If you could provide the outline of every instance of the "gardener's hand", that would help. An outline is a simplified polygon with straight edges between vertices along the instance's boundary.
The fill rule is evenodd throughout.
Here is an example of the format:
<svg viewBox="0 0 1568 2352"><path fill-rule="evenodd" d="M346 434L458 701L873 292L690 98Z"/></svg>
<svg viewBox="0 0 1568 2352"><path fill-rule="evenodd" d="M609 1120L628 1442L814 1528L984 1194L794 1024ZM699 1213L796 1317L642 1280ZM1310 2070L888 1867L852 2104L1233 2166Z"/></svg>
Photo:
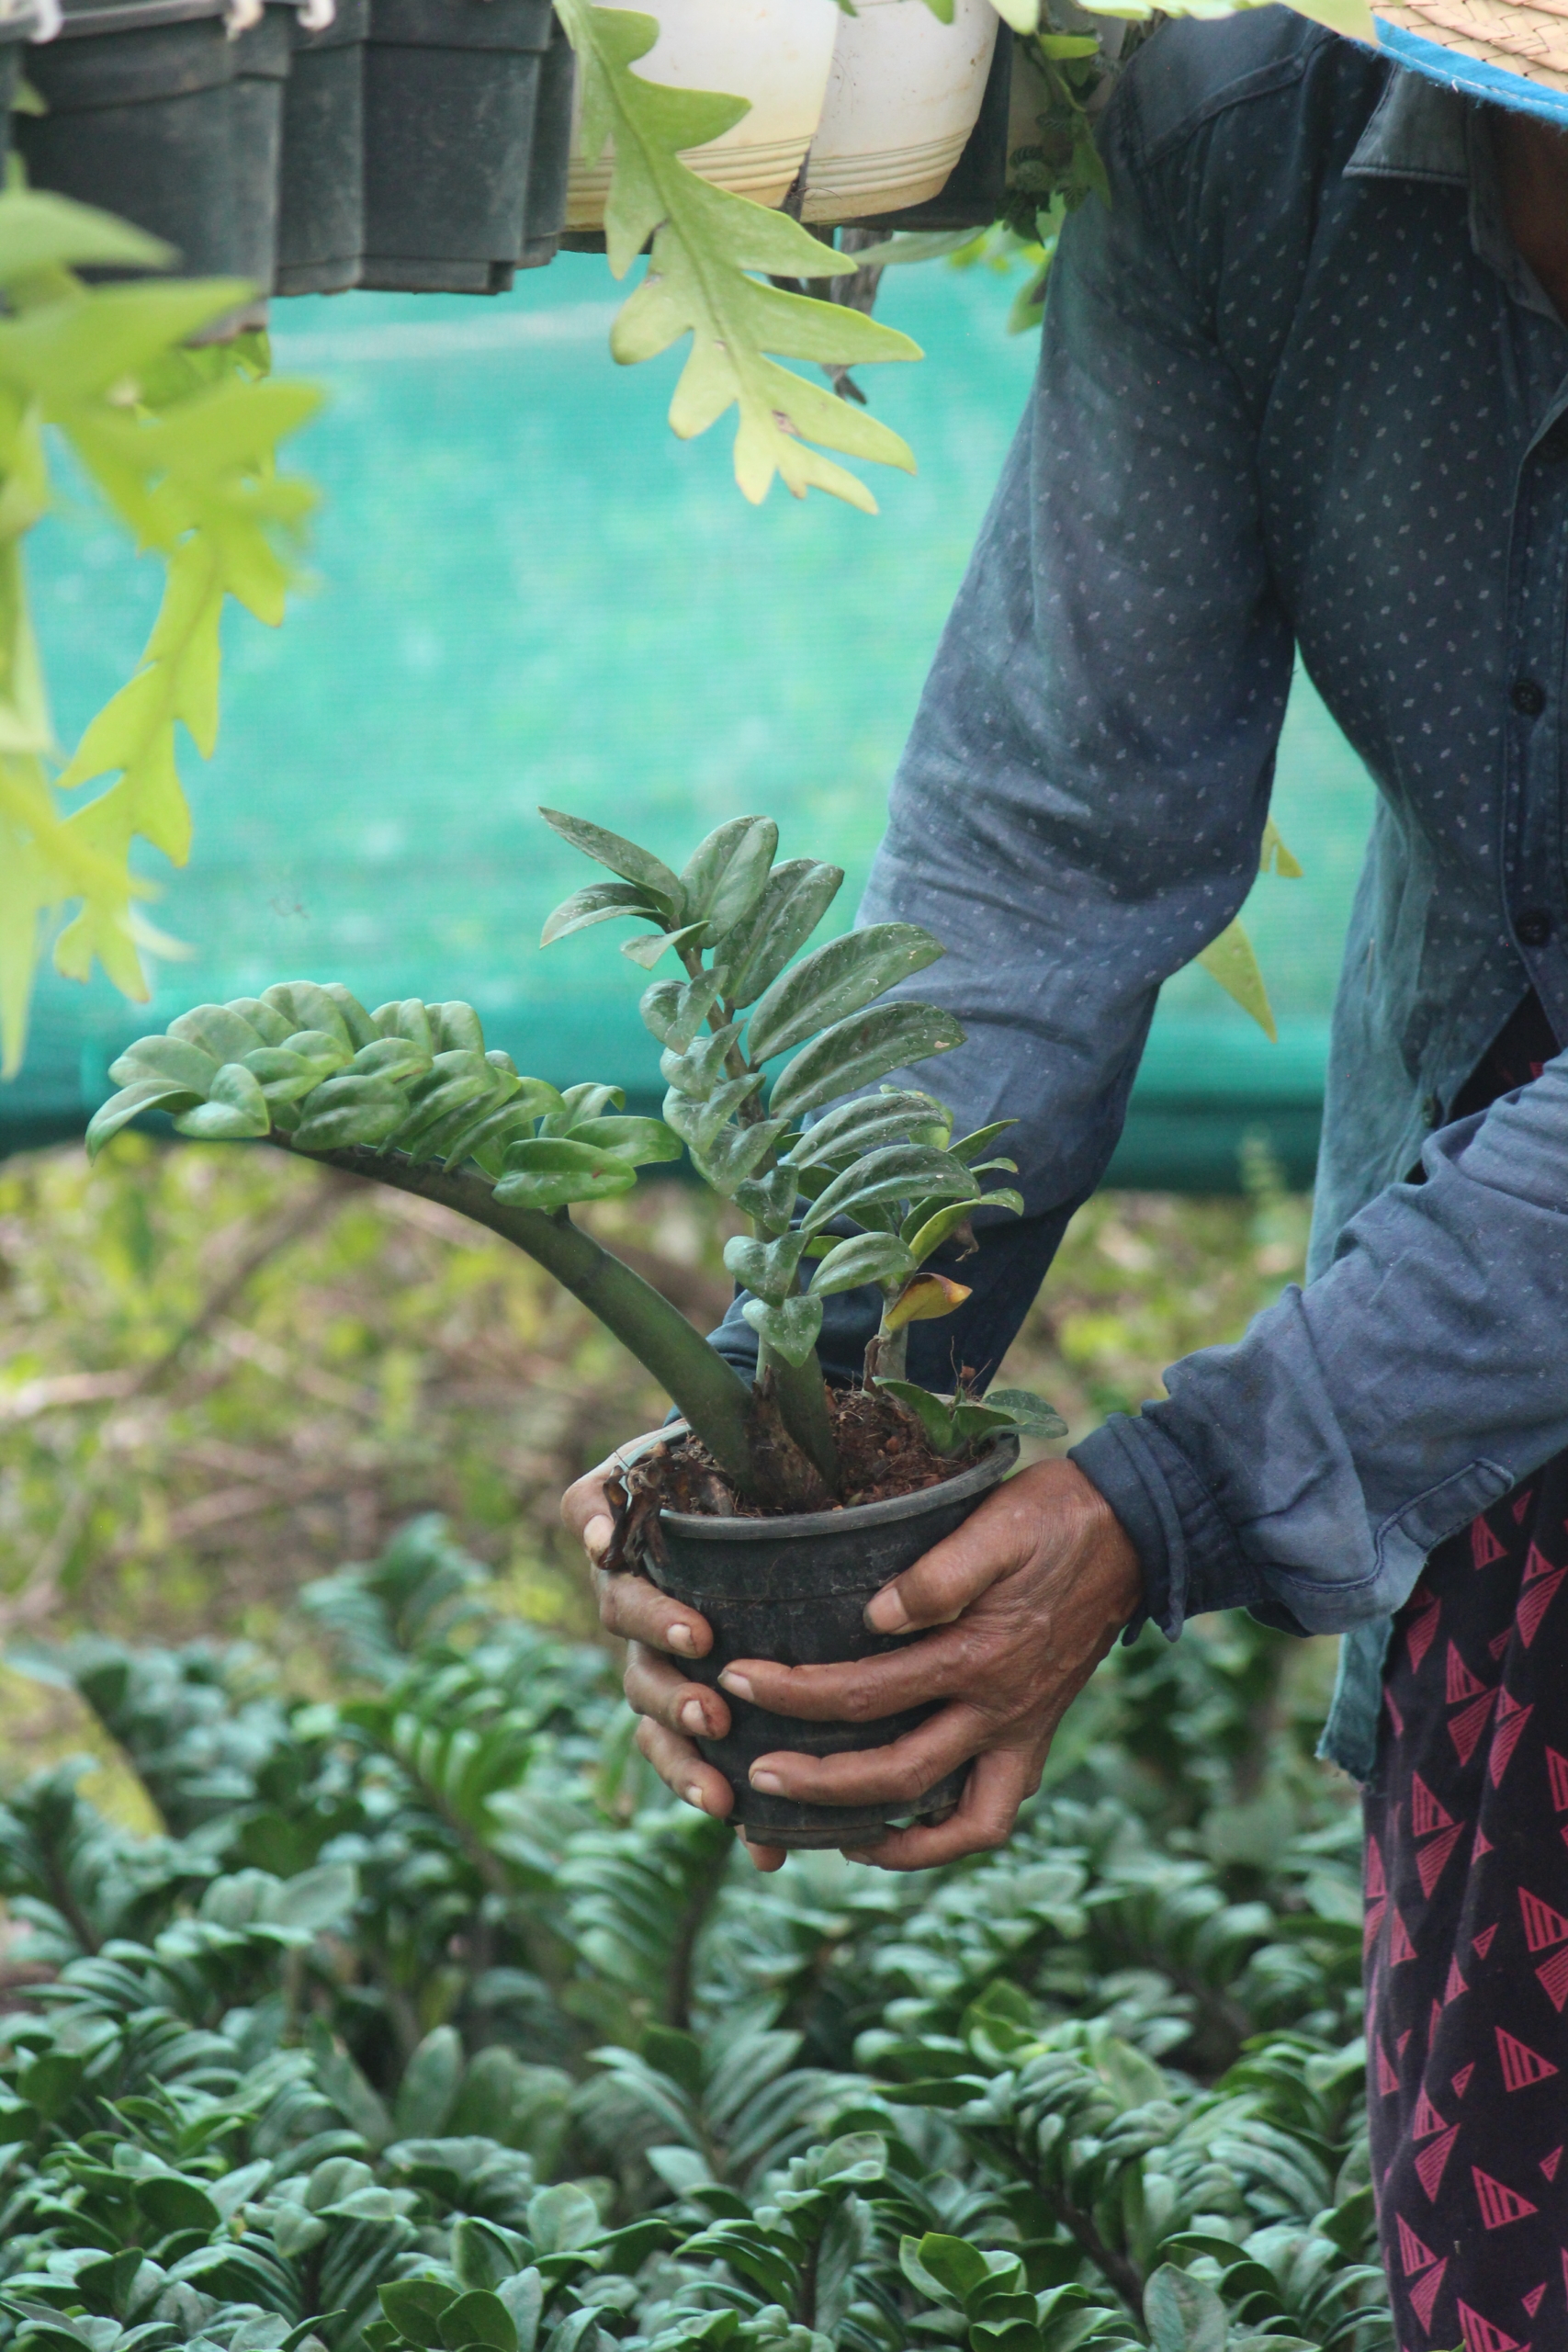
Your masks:
<svg viewBox="0 0 1568 2352"><path fill-rule="evenodd" d="M662 1780L685 1801L715 1817L726 1818L732 1809L733 1794L722 1774L704 1759L694 1743L696 1736L720 1737L729 1729L730 1713L721 1694L684 1678L674 1659L705 1657L712 1646L712 1631L702 1615L665 1596L647 1578L625 1572L605 1572L599 1564L610 1543L614 1522L604 1484L622 1465L614 1454L568 1489L561 1505L563 1521L587 1552L603 1625L628 1644L624 1686L627 1702L638 1714L637 1746ZM760 1870L777 1870L785 1859L784 1849L745 1843L750 1858ZM629 1441L621 1452L633 1454L645 1441Z"/></svg>
<svg viewBox="0 0 1568 2352"><path fill-rule="evenodd" d="M966 1758L976 1758L960 1808L942 1825L890 1833L862 1857L889 1869L926 1868L1004 1843L1023 1798L1036 1787L1057 1723L1141 1600L1141 1575L1133 1545L1097 1488L1072 1464L1055 1461L1023 1472L996 1491L961 1528L873 1598L865 1616L877 1632L947 1628L909 1647L854 1664L788 1668L769 1661L737 1661L722 1677L735 1695L805 1719L873 1720L936 1699L949 1702L914 1733L883 1748L816 1759L784 1750L758 1760L750 1776L771 1775L777 1793L826 1804L913 1801ZM732 1808L728 1784L699 1757L692 1735L722 1736L729 1720L719 1695L684 1679L671 1657L705 1656L713 1639L705 1621L638 1577L594 1570L603 1623L630 1642L625 1691L641 1716L637 1744L663 1780L687 1801L721 1818ZM588 1474L563 1498L563 1516L595 1563L608 1544L613 1522L603 1487L614 1460ZM748 1847L759 1868L778 1868L783 1849Z"/></svg>
<svg viewBox="0 0 1568 2352"><path fill-rule="evenodd" d="M1067 1707L1139 1605L1143 1583L1134 1545L1096 1487L1071 1464L1056 1460L1029 1468L996 1490L959 1529L872 1599L865 1622L880 1633L940 1627L916 1645L855 1663L786 1668L763 1660L735 1661L720 1680L736 1697L808 1720L874 1720L933 1700L948 1702L916 1730L881 1748L816 1758L782 1751L759 1758L750 1770L752 1786L795 1800L824 1804L910 1803L969 1758L976 1759L958 1809L942 1824L889 1832L856 1857L896 1871L931 1867L1005 1842L1022 1800L1036 1789L1055 1731Z"/></svg>

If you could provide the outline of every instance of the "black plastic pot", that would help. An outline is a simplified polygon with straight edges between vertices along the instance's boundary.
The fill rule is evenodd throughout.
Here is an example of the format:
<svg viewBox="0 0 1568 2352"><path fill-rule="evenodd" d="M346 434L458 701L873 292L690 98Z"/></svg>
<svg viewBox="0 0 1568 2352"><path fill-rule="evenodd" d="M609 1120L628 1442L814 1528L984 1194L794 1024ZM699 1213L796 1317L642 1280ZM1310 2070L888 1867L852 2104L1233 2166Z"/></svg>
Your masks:
<svg viewBox="0 0 1568 2352"><path fill-rule="evenodd" d="M541 71L554 24L550 0L371 0L370 33L365 53L365 248L360 284L382 289L491 293L505 290L522 257Z"/></svg>
<svg viewBox="0 0 1568 2352"><path fill-rule="evenodd" d="M268 9L254 30L231 41L222 24L223 0L67 0L61 36L32 52L27 70L49 111L16 119L15 135L32 184L121 215L176 247L189 274L246 276L269 289L275 257L278 158L284 78L288 71L289 17L281 8Z"/></svg>
<svg viewBox="0 0 1568 2352"><path fill-rule="evenodd" d="M364 62L371 0L338 0L333 23L319 32L309 32L295 19L291 72L285 96L275 291L285 296L344 290L359 284L364 240Z"/></svg>
<svg viewBox="0 0 1568 2352"><path fill-rule="evenodd" d="M553 25L549 46L541 61L519 266L525 269L547 266L558 253L565 222L570 158L575 61L570 41L558 19Z"/></svg>
<svg viewBox="0 0 1568 2352"><path fill-rule="evenodd" d="M7 161L12 141L12 110L25 70L25 45L34 39L40 28L40 16L29 7L0 22L0 167Z"/></svg>
<svg viewBox="0 0 1568 2352"><path fill-rule="evenodd" d="M879 1636L864 1627L863 1610L874 1593L958 1527L1017 1462L1018 1439L1004 1435L977 1464L953 1478L914 1494L837 1511L763 1519L712 1518L665 1511L660 1516L666 1560L647 1569L662 1591L704 1614L714 1633L709 1657L682 1666L689 1677L714 1688L724 1667L740 1658L770 1658L790 1666L859 1659L905 1646L922 1635ZM933 1787L920 1804L818 1805L767 1796L751 1790L748 1770L761 1755L784 1750L817 1755L884 1747L917 1726L932 1710L921 1707L868 1723L809 1722L780 1715L727 1696L732 1728L726 1739L698 1742L703 1755L722 1771L736 1794L732 1819L753 1841L793 1848L852 1848L900 1821L942 1819L957 1804L969 1768L962 1767Z"/></svg>

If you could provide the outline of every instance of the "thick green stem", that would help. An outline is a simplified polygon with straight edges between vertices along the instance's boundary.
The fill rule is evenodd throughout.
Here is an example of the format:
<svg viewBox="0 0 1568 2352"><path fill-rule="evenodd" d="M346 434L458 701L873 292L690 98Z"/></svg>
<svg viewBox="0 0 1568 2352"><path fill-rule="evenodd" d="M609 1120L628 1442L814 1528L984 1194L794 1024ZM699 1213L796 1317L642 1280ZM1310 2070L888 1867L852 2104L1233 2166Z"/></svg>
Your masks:
<svg viewBox="0 0 1568 2352"><path fill-rule="evenodd" d="M780 1412L790 1435L808 1457L832 1495L838 1494L840 1473L824 1377L815 1350L800 1366L793 1366L764 1347L760 1350L759 1376L765 1362L773 1370Z"/></svg>
<svg viewBox="0 0 1568 2352"><path fill-rule="evenodd" d="M568 1218L497 1203L486 1179L470 1170L447 1171L435 1162L413 1162L404 1155L356 1147L302 1156L440 1203L499 1234L543 1266L614 1334L660 1383L739 1491L750 1497L756 1488L748 1429L750 1392L739 1377L672 1305Z"/></svg>

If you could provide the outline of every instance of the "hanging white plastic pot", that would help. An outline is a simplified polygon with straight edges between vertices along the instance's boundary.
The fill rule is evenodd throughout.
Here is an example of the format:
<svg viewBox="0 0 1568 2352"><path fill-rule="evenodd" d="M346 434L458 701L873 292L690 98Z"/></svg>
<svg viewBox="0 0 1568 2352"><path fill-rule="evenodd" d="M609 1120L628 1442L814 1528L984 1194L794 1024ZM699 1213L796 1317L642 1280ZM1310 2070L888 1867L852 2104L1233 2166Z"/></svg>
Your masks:
<svg viewBox="0 0 1568 2352"><path fill-rule="evenodd" d="M898 210L937 196L958 160L978 117L999 27L991 0L955 0L952 24L942 24L920 0L855 0L856 15L840 17L827 95L810 157L803 217L810 220L840 222Z"/></svg>
<svg viewBox="0 0 1568 2352"><path fill-rule="evenodd" d="M660 40L633 70L644 78L673 86L729 94L750 100L750 110L732 130L683 157L703 177L769 207L780 205L795 179L820 121L839 28L846 22L834 0L638 0L639 8L660 24ZM578 157L575 129L566 222L570 231L601 229L611 175L610 150L590 169ZM905 14L927 16L918 0Z"/></svg>

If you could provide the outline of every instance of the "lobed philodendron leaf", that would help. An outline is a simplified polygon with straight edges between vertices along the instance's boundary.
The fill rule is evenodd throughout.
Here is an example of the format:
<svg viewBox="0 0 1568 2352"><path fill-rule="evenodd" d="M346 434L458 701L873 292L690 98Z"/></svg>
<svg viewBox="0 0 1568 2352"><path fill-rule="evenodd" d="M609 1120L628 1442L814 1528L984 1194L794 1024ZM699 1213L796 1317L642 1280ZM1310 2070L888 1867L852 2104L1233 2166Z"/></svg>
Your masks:
<svg viewBox="0 0 1568 2352"><path fill-rule="evenodd" d="M839 367L921 356L910 339L846 307L784 292L767 280L822 278L853 271L854 258L838 255L793 220L700 179L681 156L723 134L749 110L746 100L660 85L633 71L658 39L659 24L649 16L574 0L558 0L557 11L575 51L581 94L581 153L592 164L614 140L614 164L604 220L611 272L622 278L652 237L648 272L616 320L610 343L614 356L626 365L655 356L688 333L694 340L672 400L669 422L682 438L703 433L734 405L739 411L734 472L744 495L757 503L778 475L796 497L816 486L873 513L876 502L863 481L810 444L913 471L913 458L901 438L858 406L781 367L770 353Z"/></svg>
<svg viewBox="0 0 1568 2352"><path fill-rule="evenodd" d="M166 1034L137 1041L110 1069L121 1090L97 1112L87 1129L93 1156L128 1122L152 1107L172 1113L178 1133L201 1140L234 1140L276 1135L299 1151L391 1150L451 1169L471 1161L493 1182L498 1201L554 1214L574 1202L616 1197L633 1188L637 1167L680 1159L682 1138L661 1120L625 1115L620 1089L586 1083L561 1092L546 1081L521 1076L505 1053L486 1050L479 1017L467 1003L392 1002L368 1012L346 989L300 982L277 984L259 998L198 1007L176 1019Z"/></svg>

